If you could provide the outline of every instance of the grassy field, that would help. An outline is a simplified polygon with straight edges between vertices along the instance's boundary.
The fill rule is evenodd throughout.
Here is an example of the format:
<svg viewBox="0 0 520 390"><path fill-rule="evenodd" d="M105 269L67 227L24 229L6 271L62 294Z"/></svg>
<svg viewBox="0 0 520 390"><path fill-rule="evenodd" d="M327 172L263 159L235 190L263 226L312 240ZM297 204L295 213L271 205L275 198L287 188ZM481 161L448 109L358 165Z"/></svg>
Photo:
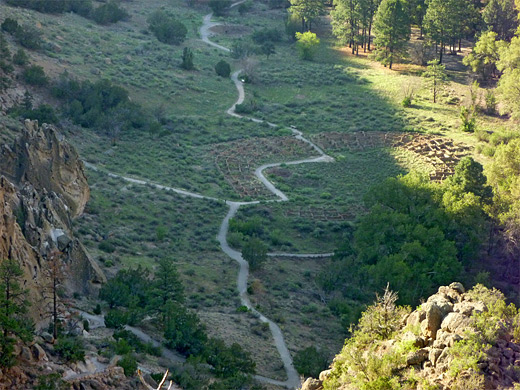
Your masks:
<svg viewBox="0 0 520 390"><path fill-rule="evenodd" d="M327 306L320 298L320 292L313 280L323 266L327 265L330 260L322 259L308 259L270 258L261 270L254 272L250 280L248 291L250 292L251 299L258 309L278 323L284 333L289 349L293 354L310 346L314 346L324 351L332 358L336 351L341 348L347 331L341 324L338 318L331 313Z"/></svg>

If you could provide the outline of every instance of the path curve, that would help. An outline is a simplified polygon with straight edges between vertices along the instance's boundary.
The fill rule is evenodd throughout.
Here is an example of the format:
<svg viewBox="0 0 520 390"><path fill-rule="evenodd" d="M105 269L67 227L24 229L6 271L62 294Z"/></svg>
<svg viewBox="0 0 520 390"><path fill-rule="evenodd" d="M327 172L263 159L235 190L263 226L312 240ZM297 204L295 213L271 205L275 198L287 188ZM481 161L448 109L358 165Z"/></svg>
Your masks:
<svg viewBox="0 0 520 390"><path fill-rule="evenodd" d="M247 294L247 284L249 273L249 263L243 259L241 253L231 248L227 241L230 219L235 216L241 204L236 202L226 202L229 206L229 210L222 223L217 237L222 250L239 264L239 271L237 279L237 287L242 304L258 317L261 321L268 324L278 351L283 362L287 377L287 381L276 383L291 389L295 389L301 385L299 375L294 367L291 355L285 343L283 335L279 326L254 308ZM309 140L304 137L302 133L292 126L291 131L297 139L310 145L320 155L317 157L281 163L264 164L255 170L255 175L266 187L272 193L280 199L277 201L289 201L288 197L264 176L263 171L283 164L288 165L323 162L333 162L333 158L325 154L323 150ZM236 106L243 103L245 99L245 92L243 84L238 77L243 70L240 69L232 73L231 78L235 85L238 92L238 97L235 103L227 110L227 114L239 118L250 120L256 123L266 123L272 127L279 127L276 124L252 117L247 117L236 113ZM220 48L227 52L231 51L227 48L209 41L209 29L215 25L211 20L211 13L204 17L200 32L202 40L210 45ZM240 1L230 7L234 7L244 1ZM312 254L304 257L318 257ZM294 257L301 257L300 254Z"/></svg>
<svg viewBox="0 0 520 390"><path fill-rule="evenodd" d="M227 241L230 219L234 217L241 206L259 204L260 201L239 202L211 197L180 189L104 171L91 163L83 161L86 168L104 173L111 177L118 178L134 184L147 185L159 189L170 191L193 198L224 202L229 206L229 210L221 224L217 238L220 244L222 251L239 264L239 271L237 279L237 287L241 302L245 306L261 321L268 324L276 347L283 363L287 377L287 381L280 381L258 375L254 377L261 382L282 386L291 389L297 389L301 384L299 375L294 367L291 355L286 345L280 327L274 322L255 309L249 299L247 292L247 284L249 273L249 263L243 259L241 253L231 248ZM278 163L265 164L255 169L255 175L277 199L263 202L282 202L290 199L263 175L263 170L284 165L294 165L323 162L334 162L333 158L327 155L324 151L311 141L305 138L302 132L291 126L290 128L295 138L310 145L319 156L310 158ZM226 111L229 115L259 123L267 123L271 128L279 125L256 118L244 116L236 113L236 106L243 103L245 99L245 92L243 84L238 78L242 70L240 69L232 73L231 78L235 85L238 92L237 101ZM210 13L203 18L203 24L199 30L202 41L223 51L230 52L230 49L210 41L210 28L222 24L211 20L214 14ZM269 253L270 257L320 258L331 257L334 253L314 254L280 253ZM126 328L142 340L160 347L160 343L138 328L127 326ZM82 315L90 321L92 327L104 327L103 317L79 311ZM173 361L182 362L185 358L166 348L162 348L163 357ZM231 9L247 0L242 0L231 5Z"/></svg>

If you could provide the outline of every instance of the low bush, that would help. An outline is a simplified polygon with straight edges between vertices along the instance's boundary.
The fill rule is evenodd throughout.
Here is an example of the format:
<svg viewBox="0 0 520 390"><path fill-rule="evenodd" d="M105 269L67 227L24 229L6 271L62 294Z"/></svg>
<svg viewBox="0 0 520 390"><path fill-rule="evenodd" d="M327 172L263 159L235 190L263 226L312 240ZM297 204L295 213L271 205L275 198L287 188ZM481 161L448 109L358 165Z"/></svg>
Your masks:
<svg viewBox="0 0 520 390"><path fill-rule="evenodd" d="M215 70L216 74L222 77L227 78L229 77L231 72L231 68L230 64L223 60L220 60L215 66Z"/></svg>
<svg viewBox="0 0 520 390"><path fill-rule="evenodd" d="M275 28L270 29L266 28L260 30L256 30L252 33L251 38L254 42L260 45L267 42L273 42L273 43L281 41L282 33L278 30Z"/></svg>
<svg viewBox="0 0 520 390"><path fill-rule="evenodd" d="M318 378L321 371L325 370L328 366L328 360L326 355L323 351L319 351L314 347L309 347L299 351L295 354L294 361L294 365L297 371L302 375L306 377L311 377Z"/></svg>
<svg viewBox="0 0 520 390"><path fill-rule="evenodd" d="M23 79L29 84L35 86L44 86L48 84L48 79L43 68L38 65L32 65L24 70L23 74Z"/></svg>
<svg viewBox="0 0 520 390"><path fill-rule="evenodd" d="M162 43L178 45L185 40L187 33L187 29L185 25L174 17L167 13L161 10L156 10L148 19L149 29L156 37Z"/></svg>
<svg viewBox="0 0 520 390"><path fill-rule="evenodd" d="M27 54L24 50L20 48L13 56L13 63L20 66L24 66L28 64L29 62L29 58Z"/></svg>
<svg viewBox="0 0 520 390"><path fill-rule="evenodd" d="M127 324L128 320L128 315L125 311L117 309L111 309L105 316L104 321L107 328L117 329L121 329Z"/></svg>
<svg viewBox="0 0 520 390"><path fill-rule="evenodd" d="M126 354L119 360L118 365L118 366L123 368L125 376L133 376L137 370L137 366L138 367L136 358L131 354Z"/></svg>
<svg viewBox="0 0 520 390"><path fill-rule="evenodd" d="M35 50L41 47L42 40L41 35L41 31L34 27L30 26L24 26L16 29L15 35L19 43L24 47L28 49Z"/></svg>
<svg viewBox="0 0 520 390"><path fill-rule="evenodd" d="M58 356L59 356L67 362L71 362L84 361L85 355L85 350L82 339L75 337L69 337L62 337L58 339L54 347L54 349Z"/></svg>
<svg viewBox="0 0 520 390"><path fill-rule="evenodd" d="M102 25L106 25L118 22L119 21L127 19L129 16L129 14L115 2L112 1L98 7L91 12L91 18L97 23Z"/></svg>

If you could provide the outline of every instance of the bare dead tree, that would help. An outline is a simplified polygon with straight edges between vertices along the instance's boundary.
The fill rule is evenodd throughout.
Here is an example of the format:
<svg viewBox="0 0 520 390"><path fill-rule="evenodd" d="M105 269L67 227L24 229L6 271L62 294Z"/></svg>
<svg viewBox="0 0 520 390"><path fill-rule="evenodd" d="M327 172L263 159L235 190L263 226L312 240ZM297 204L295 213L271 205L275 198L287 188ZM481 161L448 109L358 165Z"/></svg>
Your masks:
<svg viewBox="0 0 520 390"><path fill-rule="evenodd" d="M169 369L168 371L167 369L162 379L159 383L158 387L155 389L150 385L146 382L143 376L142 371L138 369L137 372L140 380L146 388L146 389L151 390L161 390L166 381L166 379L169 373ZM167 389L168 390L172 389L173 383L174 382L170 381L168 386Z"/></svg>
<svg viewBox="0 0 520 390"><path fill-rule="evenodd" d="M46 280L43 289L43 296L48 309L47 312L51 318L53 329L53 336L55 340L58 335L58 325L64 310L64 303L59 295L59 290L61 287L65 276L61 259L62 253L54 249L50 254L46 263L46 267L43 272Z"/></svg>

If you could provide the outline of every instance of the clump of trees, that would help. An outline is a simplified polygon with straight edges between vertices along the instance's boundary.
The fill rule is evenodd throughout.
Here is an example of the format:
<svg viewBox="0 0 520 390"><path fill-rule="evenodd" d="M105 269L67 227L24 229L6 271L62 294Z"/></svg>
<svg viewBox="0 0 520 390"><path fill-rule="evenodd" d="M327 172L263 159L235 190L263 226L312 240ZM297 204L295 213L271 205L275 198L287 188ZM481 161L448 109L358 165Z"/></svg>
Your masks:
<svg viewBox="0 0 520 390"><path fill-rule="evenodd" d="M10 18L6 18L1 26L2 30L14 36L21 45L26 48L30 49L35 50L40 48L42 43L41 32L37 29L31 26L23 26L19 25L17 20Z"/></svg>
<svg viewBox="0 0 520 390"><path fill-rule="evenodd" d="M146 317L152 317L156 325L163 333L168 347L175 349L184 355L195 357L213 367L212 373L220 379L210 388L219 389L239 389L251 382L251 376L255 371L255 364L248 353L238 344L226 345L222 340L209 338L196 313L187 308L182 284L173 262L167 259L159 260L153 276L149 271L139 268L119 271L117 275L106 283L100 291L100 298L108 304L109 310L105 317L105 321L112 321L111 326L122 329L126 323L136 325ZM113 347L116 353L129 355L128 360L129 373L134 371L131 357L134 350L147 351L151 348L137 344L125 331L119 330L114 335L117 342ZM179 383L186 384L186 388L201 388L203 382L207 385L208 378L191 379L187 384L180 374Z"/></svg>
<svg viewBox="0 0 520 390"><path fill-rule="evenodd" d="M159 41L163 43L177 45L181 43L185 40L187 33L187 29L184 24L173 16L162 10L158 10L152 13L148 19L149 30L154 34Z"/></svg>
<svg viewBox="0 0 520 390"><path fill-rule="evenodd" d="M481 165L470 158L465 158L457 165L454 176L441 184L432 183L427 178L412 174L397 178L391 178L370 190L365 199L366 207L370 210L356 225L353 233L336 252L332 266L324 270L317 278L317 283L330 298L331 308L347 322L352 321L358 313L349 306L349 302L366 302L369 292L382 290L389 282L391 288L400 292L400 302L407 304L417 303L420 298L433 293L437 286L446 284L461 277L464 268L487 241L491 221L486 213L491 202L492 194Z"/></svg>
<svg viewBox="0 0 520 390"><path fill-rule="evenodd" d="M301 20L301 32L311 31L312 27L312 23L323 13L324 8L324 4L322 0L290 0L290 5L289 12L296 18Z"/></svg>
<svg viewBox="0 0 520 390"><path fill-rule="evenodd" d="M96 23L104 25L115 23L119 21L127 19L129 15L125 9L121 8L118 1L113 0L94 8L92 0L54 0L50 1L34 0L6 0L6 4L31 9L44 13L59 14L68 12L72 12L95 21Z"/></svg>
<svg viewBox="0 0 520 390"><path fill-rule="evenodd" d="M71 77L66 73L61 75L51 88L53 96L60 99L64 102L64 114L70 118L73 122L84 127L104 130L114 143L117 141L122 131L133 129L144 129L154 126L158 123L144 112L140 106L130 100L127 90L105 79L94 82L86 81L81 82Z"/></svg>
<svg viewBox="0 0 520 390"><path fill-rule="evenodd" d="M210 0L208 4L209 6L215 14L215 15L220 16L224 14L227 9L231 6L232 2L231 0Z"/></svg>

